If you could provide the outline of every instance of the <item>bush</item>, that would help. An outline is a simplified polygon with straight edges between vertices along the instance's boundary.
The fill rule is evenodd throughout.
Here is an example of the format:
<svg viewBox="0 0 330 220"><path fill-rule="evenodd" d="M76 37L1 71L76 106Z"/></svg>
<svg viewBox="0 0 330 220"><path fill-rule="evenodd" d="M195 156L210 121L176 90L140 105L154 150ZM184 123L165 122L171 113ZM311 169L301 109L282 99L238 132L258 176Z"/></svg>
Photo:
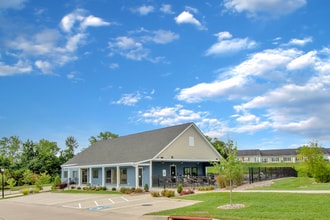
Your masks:
<svg viewBox="0 0 330 220"><path fill-rule="evenodd" d="M216 177L216 181L219 188L225 188L227 184L226 185L226 180L225 176L221 175L219 175Z"/></svg>
<svg viewBox="0 0 330 220"><path fill-rule="evenodd" d="M120 187L120 192L124 194L130 194L134 191L132 189L124 187L122 187L121 189Z"/></svg>
<svg viewBox="0 0 330 220"><path fill-rule="evenodd" d="M59 175L56 175L52 184L52 186L56 188L61 182L61 179Z"/></svg>
<svg viewBox="0 0 330 220"><path fill-rule="evenodd" d="M176 196L175 195L175 192L172 190L168 190L164 189L166 190L161 191L161 195L169 198L172 197Z"/></svg>
<svg viewBox="0 0 330 220"><path fill-rule="evenodd" d="M201 191L205 191L214 190L214 186L210 185L210 186L199 187L198 190Z"/></svg>
<svg viewBox="0 0 330 220"><path fill-rule="evenodd" d="M152 191L154 192L151 192L151 196L154 197L160 197L160 193L156 191Z"/></svg>
<svg viewBox="0 0 330 220"><path fill-rule="evenodd" d="M136 188L134 192L137 193L142 193L144 191L140 188Z"/></svg>
<svg viewBox="0 0 330 220"><path fill-rule="evenodd" d="M28 189L22 189L21 192L23 195L28 195L30 192L30 190Z"/></svg>
<svg viewBox="0 0 330 220"><path fill-rule="evenodd" d="M145 184L144 187L144 191L147 192L149 191L149 187L148 184Z"/></svg>
<svg viewBox="0 0 330 220"><path fill-rule="evenodd" d="M117 191L115 187L112 187L112 191L114 192Z"/></svg>
<svg viewBox="0 0 330 220"><path fill-rule="evenodd" d="M37 187L33 189L33 193L39 193L40 191L41 190Z"/></svg>
<svg viewBox="0 0 330 220"><path fill-rule="evenodd" d="M14 178L11 178L7 180L7 182L9 189L13 188L16 184L16 182Z"/></svg>
<svg viewBox="0 0 330 220"><path fill-rule="evenodd" d="M177 193L181 194L180 193L182 192L183 188L183 187L181 183L179 185L178 183L177 189Z"/></svg>

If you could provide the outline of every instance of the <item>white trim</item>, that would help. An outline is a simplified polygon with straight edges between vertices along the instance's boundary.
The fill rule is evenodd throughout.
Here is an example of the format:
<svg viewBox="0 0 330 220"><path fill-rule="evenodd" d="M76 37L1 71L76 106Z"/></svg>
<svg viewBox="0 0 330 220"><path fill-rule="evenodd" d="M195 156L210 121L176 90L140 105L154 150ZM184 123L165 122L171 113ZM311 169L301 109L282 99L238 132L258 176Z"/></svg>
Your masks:
<svg viewBox="0 0 330 220"><path fill-rule="evenodd" d="M89 174L88 178L89 176L89 184L93 185L92 184L92 167L89 167L87 175Z"/></svg>
<svg viewBox="0 0 330 220"><path fill-rule="evenodd" d="M135 167L135 188L138 188L139 186L139 167L137 164Z"/></svg>
<svg viewBox="0 0 330 220"><path fill-rule="evenodd" d="M102 186L105 186L105 168L106 167L102 166L101 177Z"/></svg>
<svg viewBox="0 0 330 220"><path fill-rule="evenodd" d="M152 171L153 173L152 166L152 162L154 161L150 160L149 164L150 162L149 167L149 187L150 189L153 185L152 180Z"/></svg>
<svg viewBox="0 0 330 220"><path fill-rule="evenodd" d="M117 187L119 190L120 186L120 166L115 167L117 168L117 178L116 176L117 180Z"/></svg>

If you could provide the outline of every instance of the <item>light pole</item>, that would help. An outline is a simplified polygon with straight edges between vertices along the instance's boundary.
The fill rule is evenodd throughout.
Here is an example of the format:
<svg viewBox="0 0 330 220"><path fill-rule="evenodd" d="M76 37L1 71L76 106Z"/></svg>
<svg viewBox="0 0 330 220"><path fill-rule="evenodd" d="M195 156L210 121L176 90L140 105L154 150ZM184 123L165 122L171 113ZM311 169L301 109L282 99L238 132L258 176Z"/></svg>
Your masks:
<svg viewBox="0 0 330 220"><path fill-rule="evenodd" d="M1 170L2 178L2 197L4 200L4 168L1 167L0 170Z"/></svg>

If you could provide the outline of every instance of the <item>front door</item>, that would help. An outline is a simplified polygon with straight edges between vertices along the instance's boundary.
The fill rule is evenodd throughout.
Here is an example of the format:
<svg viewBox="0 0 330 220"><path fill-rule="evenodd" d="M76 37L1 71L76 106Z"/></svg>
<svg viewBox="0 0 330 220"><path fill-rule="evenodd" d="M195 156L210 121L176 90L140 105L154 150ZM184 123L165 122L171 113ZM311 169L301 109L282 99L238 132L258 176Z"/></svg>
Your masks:
<svg viewBox="0 0 330 220"><path fill-rule="evenodd" d="M139 169L139 175L138 173L139 181L139 187L142 187L143 183L143 169L141 166Z"/></svg>
<svg viewBox="0 0 330 220"><path fill-rule="evenodd" d="M81 183L83 184L87 184L88 174L88 173L87 169L81 169Z"/></svg>
<svg viewBox="0 0 330 220"><path fill-rule="evenodd" d="M176 166L175 165L171 165L170 170L171 177L176 176Z"/></svg>

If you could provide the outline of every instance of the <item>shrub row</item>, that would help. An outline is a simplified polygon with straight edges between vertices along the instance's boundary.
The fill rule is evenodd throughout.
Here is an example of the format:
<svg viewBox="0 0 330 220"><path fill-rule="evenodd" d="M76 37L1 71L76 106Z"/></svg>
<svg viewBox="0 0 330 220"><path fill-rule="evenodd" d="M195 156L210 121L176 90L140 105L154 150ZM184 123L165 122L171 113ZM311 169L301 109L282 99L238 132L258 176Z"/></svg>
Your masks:
<svg viewBox="0 0 330 220"><path fill-rule="evenodd" d="M36 193L39 193L40 192L40 188L36 187L36 188L27 189L26 187L26 189L22 189L21 192L24 196L25 195Z"/></svg>

